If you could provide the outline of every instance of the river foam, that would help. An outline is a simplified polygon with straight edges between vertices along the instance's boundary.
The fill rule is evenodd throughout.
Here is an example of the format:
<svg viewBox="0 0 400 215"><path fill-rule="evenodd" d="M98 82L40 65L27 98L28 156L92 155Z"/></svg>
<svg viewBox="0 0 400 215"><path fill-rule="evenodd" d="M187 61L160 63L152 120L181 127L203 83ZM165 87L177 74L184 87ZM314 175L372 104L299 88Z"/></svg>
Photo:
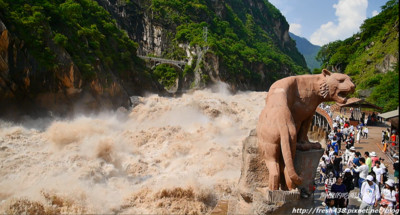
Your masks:
<svg viewBox="0 0 400 215"><path fill-rule="evenodd" d="M209 212L215 205L218 199L227 198L235 188L240 175L242 142L256 125L259 114L264 106L266 92L249 92L232 95L225 90L216 90L208 90L196 91L178 98L168 98L151 95L139 98L136 106L128 111L105 112L97 115L82 115L69 119L37 120L36 122L30 121L29 126L23 124L17 125L0 120L0 213L20 213L28 210L43 214L66 213L82 213L179 214L203 214ZM41 125L46 120L46 126Z"/></svg>

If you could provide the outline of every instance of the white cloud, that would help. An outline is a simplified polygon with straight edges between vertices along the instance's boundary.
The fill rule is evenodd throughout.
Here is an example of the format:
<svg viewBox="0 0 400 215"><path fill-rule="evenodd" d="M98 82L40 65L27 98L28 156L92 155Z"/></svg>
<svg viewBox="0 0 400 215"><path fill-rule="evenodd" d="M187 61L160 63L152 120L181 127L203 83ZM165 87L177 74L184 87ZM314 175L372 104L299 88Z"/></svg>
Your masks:
<svg viewBox="0 0 400 215"><path fill-rule="evenodd" d="M301 28L302 28L301 24L293 23L291 23L289 29L290 32L296 35L300 36L301 34Z"/></svg>
<svg viewBox="0 0 400 215"><path fill-rule="evenodd" d="M380 13L376 10L375 10L373 11L372 12L372 17L373 17L379 14Z"/></svg>
<svg viewBox="0 0 400 215"><path fill-rule="evenodd" d="M335 15L337 16L337 25L332 21L329 22L320 26L320 28L313 33L310 38L310 42L317 45L323 45L336 40L348 38L358 31L360 26L366 18L366 11L368 4L368 0L338 0L340 1L332 6L336 9Z"/></svg>

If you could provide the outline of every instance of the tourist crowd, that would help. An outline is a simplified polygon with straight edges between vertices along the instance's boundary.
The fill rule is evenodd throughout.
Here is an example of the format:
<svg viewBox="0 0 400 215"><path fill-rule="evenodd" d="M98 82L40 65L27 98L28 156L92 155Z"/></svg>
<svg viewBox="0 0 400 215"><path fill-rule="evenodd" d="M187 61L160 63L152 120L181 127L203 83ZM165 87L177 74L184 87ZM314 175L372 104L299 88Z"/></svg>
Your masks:
<svg viewBox="0 0 400 215"><path fill-rule="evenodd" d="M390 163L385 163L385 159L379 158L375 152L364 151L364 152L357 151L355 145L359 144L361 138L368 138L369 131L366 123L361 123L356 126L350 125L349 120L340 115L333 119L333 129L327 138L327 145L326 150L320 161L318 170L320 174L319 183L324 184L325 188L325 199L324 203L328 209L337 208L340 212L349 205L349 193L357 187L360 191L356 193L356 197L360 203L360 209L369 209L378 208L379 205L380 214L393 214L393 209L399 209L399 158L397 154L393 156L395 161L392 165L394 170L394 177L390 179L387 168ZM389 135L386 131L382 131L382 143L385 145Z"/></svg>

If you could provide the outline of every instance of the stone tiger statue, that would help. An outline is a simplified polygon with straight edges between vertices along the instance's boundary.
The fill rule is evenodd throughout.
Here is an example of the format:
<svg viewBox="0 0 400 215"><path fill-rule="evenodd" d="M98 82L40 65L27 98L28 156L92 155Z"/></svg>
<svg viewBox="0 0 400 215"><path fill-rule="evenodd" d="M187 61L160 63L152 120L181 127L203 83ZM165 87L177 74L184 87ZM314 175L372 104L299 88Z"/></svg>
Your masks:
<svg viewBox="0 0 400 215"><path fill-rule="evenodd" d="M354 92L355 86L348 75L337 73L332 73L324 68L321 74L313 75L304 75L288 77L277 81L271 86L266 98L266 105L260 114L257 126L257 135L258 145L261 155L265 162L269 172L269 190L278 190L280 184L282 190L291 190L302 183L302 178L296 173L293 162L295 155L296 149L303 151L313 149L321 149L320 143L311 143L308 139L307 135L316 109L321 102L330 101L335 101L342 104L347 102L346 96L350 93Z"/></svg>

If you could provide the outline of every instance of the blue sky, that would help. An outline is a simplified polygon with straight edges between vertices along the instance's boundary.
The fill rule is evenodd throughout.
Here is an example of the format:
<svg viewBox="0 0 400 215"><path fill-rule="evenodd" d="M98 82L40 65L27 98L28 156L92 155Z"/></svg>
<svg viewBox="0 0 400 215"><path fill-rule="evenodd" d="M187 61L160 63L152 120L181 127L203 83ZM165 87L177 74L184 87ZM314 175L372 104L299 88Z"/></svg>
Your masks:
<svg viewBox="0 0 400 215"><path fill-rule="evenodd" d="M388 0L269 0L274 6L278 8L285 17L290 26L290 32L307 39L313 44L322 46L323 45L336 40L342 40L347 38L358 32L360 26L366 18L370 18L377 14L381 11L381 6L385 5Z"/></svg>

